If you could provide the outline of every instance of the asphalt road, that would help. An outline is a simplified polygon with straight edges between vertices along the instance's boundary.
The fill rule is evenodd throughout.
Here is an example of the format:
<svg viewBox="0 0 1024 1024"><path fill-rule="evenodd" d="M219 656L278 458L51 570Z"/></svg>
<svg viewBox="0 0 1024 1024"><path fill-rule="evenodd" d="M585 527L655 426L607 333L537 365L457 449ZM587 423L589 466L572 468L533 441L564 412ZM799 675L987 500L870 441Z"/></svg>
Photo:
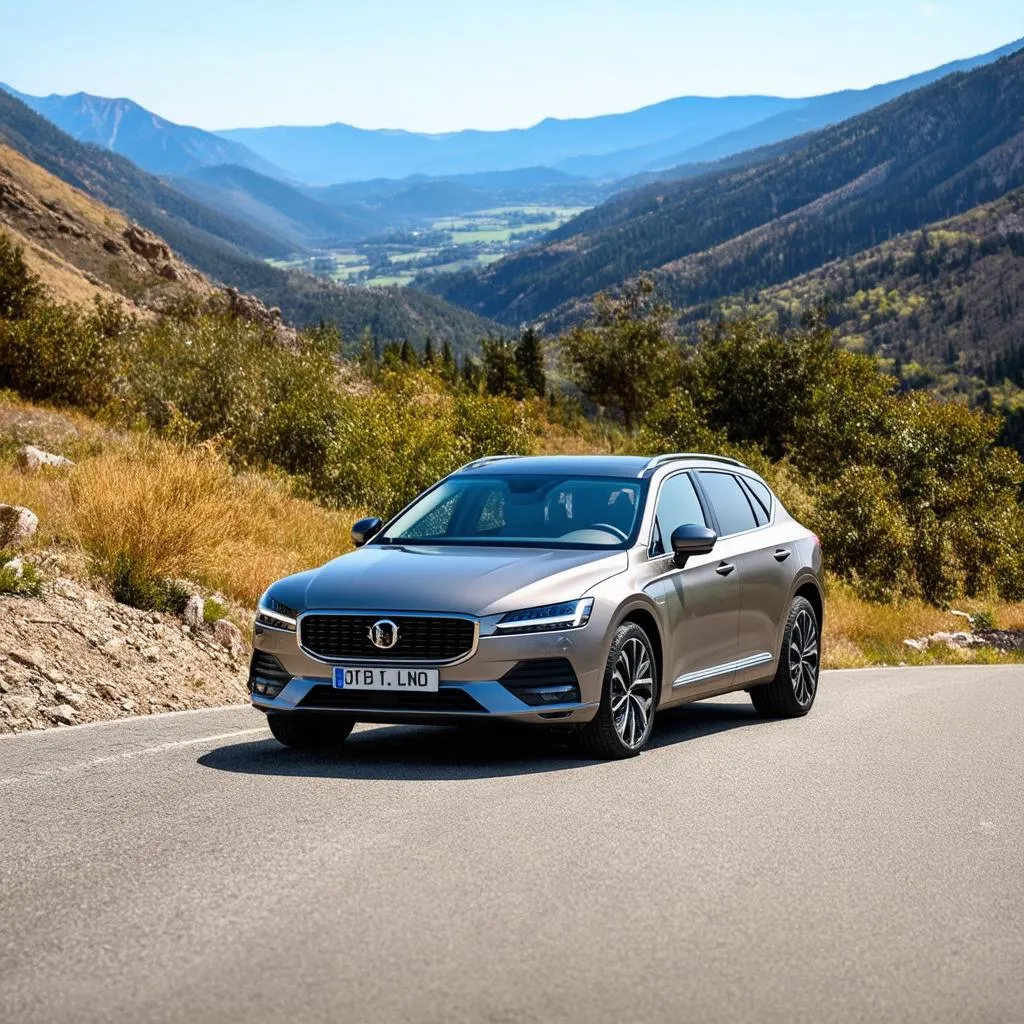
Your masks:
<svg viewBox="0 0 1024 1024"><path fill-rule="evenodd" d="M367 727L354 734L340 758L286 752L271 740L257 713L245 708L174 714L0 739L0 1020L7 1022L501 1022L624 1022L1024 1022L1024 666L827 672L813 715L798 722L760 722L742 695L661 715L650 750L630 763L578 762L555 741L526 732L495 736L416 727Z"/></svg>

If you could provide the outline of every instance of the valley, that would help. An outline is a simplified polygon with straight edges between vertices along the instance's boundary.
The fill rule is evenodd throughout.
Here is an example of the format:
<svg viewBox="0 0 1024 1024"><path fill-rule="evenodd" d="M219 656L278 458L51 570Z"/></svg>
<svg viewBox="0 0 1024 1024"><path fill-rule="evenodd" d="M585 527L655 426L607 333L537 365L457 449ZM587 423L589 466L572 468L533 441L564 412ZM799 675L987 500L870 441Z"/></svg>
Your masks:
<svg viewBox="0 0 1024 1024"><path fill-rule="evenodd" d="M584 211L589 207L536 203L489 208L430 220L418 229L402 230L307 254L295 254L282 259L268 259L271 265L285 269L301 270L348 285L375 287L420 284L439 274L477 269L494 262L513 252L541 241L545 235Z"/></svg>

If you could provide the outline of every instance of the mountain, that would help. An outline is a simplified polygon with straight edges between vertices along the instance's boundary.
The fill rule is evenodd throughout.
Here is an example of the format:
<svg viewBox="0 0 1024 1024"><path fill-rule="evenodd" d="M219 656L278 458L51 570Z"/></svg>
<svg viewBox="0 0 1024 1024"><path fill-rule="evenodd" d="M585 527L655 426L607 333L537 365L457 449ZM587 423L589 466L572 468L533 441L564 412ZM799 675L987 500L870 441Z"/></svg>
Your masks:
<svg viewBox="0 0 1024 1024"><path fill-rule="evenodd" d="M69 95L30 96L0 82L0 89L14 96L78 141L91 143L124 156L143 169L156 174L180 175L198 167L225 164L237 164L269 176L284 177L281 171L243 145L197 128L179 125L160 117L129 99L100 97L81 92Z"/></svg>
<svg viewBox="0 0 1024 1024"><path fill-rule="evenodd" d="M326 204L283 182L239 165L228 164L195 168L185 176L170 178L170 182L176 189L221 212L254 225L277 238L283 239L298 249L339 244L358 240L383 230L383 221L366 210Z"/></svg>
<svg viewBox="0 0 1024 1024"><path fill-rule="evenodd" d="M910 230L999 197L1024 182L1024 54L1022 50L993 64L950 76L857 117L809 135L780 155L773 147L738 168L732 164L679 182L661 182L620 195L566 223L540 245L519 251L477 273L435 278L430 289L479 313L510 323L539 319L564 304L553 321L564 322L577 302L644 271L653 271L666 298L682 308L745 290L769 287Z"/></svg>
<svg viewBox="0 0 1024 1024"><path fill-rule="evenodd" d="M406 289L363 289L342 286L307 274L277 269L255 256L285 254L288 245L200 203L114 153L75 141L14 97L0 91L0 143L22 158L22 171L11 179L22 191L33 192L24 184L35 178L55 178L90 198L114 209L111 220L111 245L125 245L123 214L149 230L135 236L143 255L152 249L157 266L190 264L214 280L255 295L269 307L278 307L287 321L299 327L326 322L337 323L352 342L368 326L381 341L408 339L421 344L429 335L438 341L448 338L459 352L475 347L481 338L496 334L497 325L430 295ZM26 235L32 245L34 265L47 262L55 266L68 261L67 251L52 239L86 229L64 214L52 224L39 214L40 231ZM105 283L94 265L81 273L87 285L91 275L101 288ZM44 192L31 199L31 206L46 208L53 198ZM58 197L57 202L73 211L75 204ZM129 295L135 286L129 281L126 288ZM149 233L158 236L154 242L147 240Z"/></svg>
<svg viewBox="0 0 1024 1024"><path fill-rule="evenodd" d="M716 99L684 96L627 113L568 120L549 118L529 128L500 131L468 130L442 134L430 134L396 130L368 130L341 123L313 127L291 126L234 129L217 132L222 138L241 143L284 169L292 177L315 185L384 177L400 178L419 173L433 177L552 164L579 155L611 152L686 133L696 144L729 130L752 124L800 102L772 97L751 96Z"/></svg>
<svg viewBox="0 0 1024 1024"><path fill-rule="evenodd" d="M788 139L843 121L954 73L968 71L1013 53L1024 45L1021 39L984 54L952 62L905 78L859 90L845 90L797 101L792 105L752 124L731 130L727 128L709 139L698 141L684 132L647 145L602 156L590 156L563 161L556 166L577 174L589 176L630 174L638 168L664 172L663 177L683 176L672 171L686 165L705 163Z"/></svg>
<svg viewBox="0 0 1024 1024"><path fill-rule="evenodd" d="M771 312L788 322L799 316L801 311L828 300L832 325L848 347L907 363L914 362L938 372L955 371L959 378L968 373L999 385L1007 376L1024 388L1024 189L1020 189L949 219L936 222L752 295L739 295L708 305L692 307L683 312L683 324L693 324L742 310Z"/></svg>
<svg viewBox="0 0 1024 1024"><path fill-rule="evenodd" d="M437 134L392 130L368 130L341 123L318 126L278 126L222 130L217 135L248 147L298 181L319 185L384 177L402 178L417 174L439 177L540 165L591 178L617 178L648 170L714 159L830 124L868 109L940 77L997 59L1022 44L1016 44L873 88L798 99L770 96L678 97L629 112L576 119L548 118L529 128L500 131L468 130Z"/></svg>
<svg viewBox="0 0 1024 1024"><path fill-rule="evenodd" d="M340 183L327 186L306 186L301 191L312 199L351 214L362 212L390 228L407 228L427 225L435 219L505 206L544 204L564 206L589 206L604 199L612 189L607 185L568 175L550 168L534 167L431 178L425 175L413 175L402 179L380 178L365 181Z"/></svg>

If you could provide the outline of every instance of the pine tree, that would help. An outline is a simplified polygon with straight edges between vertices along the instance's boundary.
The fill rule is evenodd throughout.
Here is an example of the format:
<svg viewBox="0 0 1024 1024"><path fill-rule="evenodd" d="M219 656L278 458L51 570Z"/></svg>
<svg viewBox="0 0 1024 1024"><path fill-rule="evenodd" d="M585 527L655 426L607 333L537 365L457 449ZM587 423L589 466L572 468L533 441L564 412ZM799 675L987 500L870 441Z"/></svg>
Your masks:
<svg viewBox="0 0 1024 1024"><path fill-rule="evenodd" d="M515 350L515 363L518 371L522 393L517 397L524 397L527 393L543 397L546 390L546 379L544 367L544 355L542 343L534 327L528 327L521 336Z"/></svg>

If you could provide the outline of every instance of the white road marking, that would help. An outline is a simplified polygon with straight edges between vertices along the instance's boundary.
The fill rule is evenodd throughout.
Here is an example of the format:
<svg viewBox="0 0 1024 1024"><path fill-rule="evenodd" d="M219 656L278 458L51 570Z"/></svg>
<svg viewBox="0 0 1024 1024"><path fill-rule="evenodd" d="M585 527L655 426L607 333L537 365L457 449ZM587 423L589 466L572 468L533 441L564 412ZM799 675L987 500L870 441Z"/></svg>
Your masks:
<svg viewBox="0 0 1024 1024"><path fill-rule="evenodd" d="M134 750L124 751L117 754L100 757L83 762L77 762L56 768L0 779L0 786L10 784L44 778L101 765L127 760L142 756L150 755L188 746L223 740L246 735L267 734L266 727L260 727L204 736L190 739L166 742L155 746Z"/></svg>

